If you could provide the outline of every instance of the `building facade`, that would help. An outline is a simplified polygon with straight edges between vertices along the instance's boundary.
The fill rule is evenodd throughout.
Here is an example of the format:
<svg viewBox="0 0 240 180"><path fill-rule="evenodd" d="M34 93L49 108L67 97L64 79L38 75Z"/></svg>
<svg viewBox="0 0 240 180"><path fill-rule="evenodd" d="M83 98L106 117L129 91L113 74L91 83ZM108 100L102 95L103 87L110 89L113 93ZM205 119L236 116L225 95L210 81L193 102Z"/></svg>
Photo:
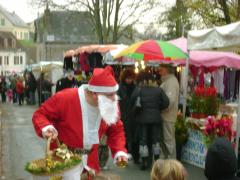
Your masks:
<svg viewBox="0 0 240 180"><path fill-rule="evenodd" d="M18 40L30 40L31 38L30 36L32 32L32 28L28 25L14 12L11 13L9 12L4 8L0 5L0 31L9 32L11 32L17 39Z"/></svg>
<svg viewBox="0 0 240 180"><path fill-rule="evenodd" d="M37 61L63 61L64 52L70 49L75 49L82 45L91 44L95 44L98 42L93 31L94 30L91 24L89 23L90 19L88 12L66 11L51 11L47 8L42 16L35 20L35 40L37 44Z"/></svg>
<svg viewBox="0 0 240 180"><path fill-rule="evenodd" d="M1 32L0 30L0 74L5 76L15 73L23 72L26 67L26 53L21 47L16 38L12 33L6 32Z"/></svg>

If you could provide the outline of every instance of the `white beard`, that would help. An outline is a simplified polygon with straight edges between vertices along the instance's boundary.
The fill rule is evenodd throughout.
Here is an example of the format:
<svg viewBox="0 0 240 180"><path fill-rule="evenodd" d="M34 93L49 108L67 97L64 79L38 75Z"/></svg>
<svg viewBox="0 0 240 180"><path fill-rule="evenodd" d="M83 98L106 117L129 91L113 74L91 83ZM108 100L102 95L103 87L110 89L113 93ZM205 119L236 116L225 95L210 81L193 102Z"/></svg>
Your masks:
<svg viewBox="0 0 240 180"><path fill-rule="evenodd" d="M108 125L115 124L117 121L119 117L118 114L118 107L117 94L116 96L114 101L113 101L105 96L103 95L98 95L98 105L100 112L100 114L103 119L106 123Z"/></svg>

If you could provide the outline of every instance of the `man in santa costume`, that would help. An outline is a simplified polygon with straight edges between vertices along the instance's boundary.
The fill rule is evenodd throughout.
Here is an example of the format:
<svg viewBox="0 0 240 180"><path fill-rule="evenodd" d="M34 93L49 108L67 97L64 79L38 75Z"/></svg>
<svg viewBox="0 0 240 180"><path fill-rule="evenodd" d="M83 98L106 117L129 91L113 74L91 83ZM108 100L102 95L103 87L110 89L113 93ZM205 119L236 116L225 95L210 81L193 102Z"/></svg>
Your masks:
<svg viewBox="0 0 240 180"><path fill-rule="evenodd" d="M99 140L104 133L106 134L108 138L107 143L111 150L114 159L114 163L127 163L127 151L125 148L125 136L122 122L119 118L119 113L116 93L118 89L118 85L113 75L113 71L109 65L105 68L98 68L94 69L93 75L88 84L77 88L68 89L58 92L44 103L42 105L33 115L33 122L35 130L40 137L49 138L49 137L58 138L61 142L65 144L72 150L83 153L82 159L82 163L79 168L79 172L73 172L70 176L64 177L64 180L71 179L71 180L80 179L80 174L84 168L89 174L93 175L99 172L98 149Z"/></svg>

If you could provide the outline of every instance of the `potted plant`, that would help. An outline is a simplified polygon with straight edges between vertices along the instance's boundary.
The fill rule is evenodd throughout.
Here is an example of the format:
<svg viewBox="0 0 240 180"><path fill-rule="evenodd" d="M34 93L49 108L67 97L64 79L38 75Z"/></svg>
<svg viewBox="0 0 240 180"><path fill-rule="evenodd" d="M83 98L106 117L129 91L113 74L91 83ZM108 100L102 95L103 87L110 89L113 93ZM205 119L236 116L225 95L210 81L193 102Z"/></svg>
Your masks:
<svg viewBox="0 0 240 180"><path fill-rule="evenodd" d="M177 159L180 160L181 160L181 158L182 146L187 142L189 134L188 133L188 127L186 122L182 114L180 113L178 113L176 122L175 123L175 135L176 143Z"/></svg>
<svg viewBox="0 0 240 180"><path fill-rule="evenodd" d="M212 87L207 87L205 90L205 104L204 113L208 116L212 115L215 116L216 116L219 110L219 106L220 102L219 98L217 96L216 88Z"/></svg>
<svg viewBox="0 0 240 180"><path fill-rule="evenodd" d="M191 113L191 116L194 118L198 118L196 119L202 118L202 114L204 113L204 105L205 101L204 97L205 93L205 88L200 86L197 86L191 96L189 100L189 105Z"/></svg>
<svg viewBox="0 0 240 180"><path fill-rule="evenodd" d="M217 96L216 88L212 87L205 87L197 86L195 89L188 102L190 107L191 115L194 118L200 119L201 118L205 118L210 115L212 115L216 116L218 112L219 108L219 102L220 102Z"/></svg>

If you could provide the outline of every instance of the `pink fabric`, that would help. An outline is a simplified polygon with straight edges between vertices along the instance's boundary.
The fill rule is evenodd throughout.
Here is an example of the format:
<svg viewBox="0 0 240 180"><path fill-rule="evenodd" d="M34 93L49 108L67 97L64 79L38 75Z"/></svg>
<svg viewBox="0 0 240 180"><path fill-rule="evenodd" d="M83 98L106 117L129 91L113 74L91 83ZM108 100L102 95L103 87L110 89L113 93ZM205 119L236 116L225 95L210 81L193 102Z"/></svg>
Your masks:
<svg viewBox="0 0 240 180"><path fill-rule="evenodd" d="M190 64L196 66L201 67L199 66L212 67L220 67L222 66L230 68L240 68L240 56L236 54L228 52L210 51L190 51ZM171 43L175 45L181 49L185 52L187 52L187 39L182 37L180 38L169 41ZM184 64L185 62L186 61L182 61L181 64Z"/></svg>

